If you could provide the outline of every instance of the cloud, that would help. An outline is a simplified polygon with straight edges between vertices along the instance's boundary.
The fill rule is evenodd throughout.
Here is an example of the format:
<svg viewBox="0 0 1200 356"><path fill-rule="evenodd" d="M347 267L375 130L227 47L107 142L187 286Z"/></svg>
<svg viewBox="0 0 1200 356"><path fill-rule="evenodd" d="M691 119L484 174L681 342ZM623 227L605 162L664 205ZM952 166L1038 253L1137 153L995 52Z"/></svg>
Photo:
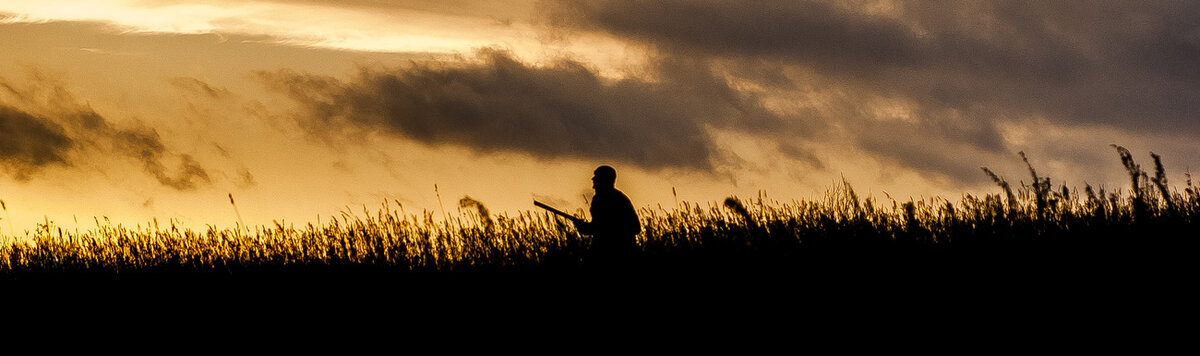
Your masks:
<svg viewBox="0 0 1200 356"><path fill-rule="evenodd" d="M239 175L240 179L237 183L238 187L245 188L253 187L257 185L257 181L253 174L247 169L243 169Z"/></svg>
<svg viewBox="0 0 1200 356"><path fill-rule="evenodd" d="M849 135L865 149L918 169L942 155L927 152L967 147L984 152L1007 154L1020 148L1011 147L994 127L1000 122L1036 118L1060 125L1105 126L1142 134L1200 135L1200 72L1194 69L1200 46L1200 2L1122 2L1030 1L969 2L887 1L773 1L733 2L713 0L619 1L562 1L548 1L548 21L567 30L601 32L652 49L660 55L742 63L761 68L783 67L799 89L834 97L833 105L871 106L876 98L901 104L907 112L908 122L877 125L881 117L877 110L837 110L823 119L850 127ZM741 78L780 88L777 76L762 78L744 74ZM966 171L956 164L947 175L957 177ZM897 140L914 149L895 151ZM901 137L880 138L890 133Z"/></svg>
<svg viewBox="0 0 1200 356"><path fill-rule="evenodd" d="M665 50L676 52L733 57L782 57L815 64L828 68L863 67L879 67L916 61L920 49L910 45L914 40L902 24L846 14L831 4L799 1L760 1L746 4L726 1L669 1L559 1L551 13L556 24L613 33L619 37L656 45Z"/></svg>
<svg viewBox="0 0 1200 356"><path fill-rule="evenodd" d="M0 163L4 166L6 171L14 172L15 177L21 180L27 180L30 173L42 167L53 164L66 164L65 154L73 147L73 140L67 136L61 126L49 120L0 104Z"/></svg>
<svg viewBox="0 0 1200 356"><path fill-rule="evenodd" d="M105 139L110 140L116 151L141 162L145 171L165 186L178 190L191 190L202 184L210 183L210 178L207 172L190 154L180 154L178 168L172 172L163 162L169 152L166 148L157 132L151 129L144 128L128 129L115 129L103 124L95 132Z"/></svg>
<svg viewBox="0 0 1200 356"><path fill-rule="evenodd" d="M477 61L455 65L414 64L407 68L386 71L365 69L351 81L284 70L257 74L270 88L285 93L300 104L304 111L300 123L311 133L326 138L356 136L364 132L381 132L429 144L462 146L481 152L516 151L544 158L566 157L630 163L653 169L672 167L711 170L717 148L707 130L714 127L758 132L792 128L800 121L766 109L759 97L734 90L723 78L714 76L705 64L673 59L672 65L656 65L641 76L618 80L604 78L582 63L566 58L541 67L522 63L504 51L487 49L479 51Z"/></svg>
<svg viewBox="0 0 1200 356"><path fill-rule="evenodd" d="M0 162L19 180L29 180L31 175L50 165L71 166L74 161L100 155L118 155L134 159L142 164L144 171L163 185L178 190L190 190L211 181L207 172L191 155L174 153L166 147L158 133L154 129L138 125L124 127L115 125L88 106L79 104L70 92L54 80L34 72L29 85L21 87L0 80L0 86L7 90L0 94L0 156ZM19 108L4 103L5 95L12 98L29 108ZM171 169L165 161L178 160L177 167Z"/></svg>
<svg viewBox="0 0 1200 356"><path fill-rule="evenodd" d="M186 77L175 77L168 81L171 85L181 90L190 94L203 96L213 99L217 99L230 96L231 94L227 89L214 87L207 83L194 78Z"/></svg>
<svg viewBox="0 0 1200 356"><path fill-rule="evenodd" d="M879 122L874 129L859 131L856 141L861 148L873 152L879 157L892 161L913 170L934 181L938 181L944 178L954 183L987 183L987 179L980 170L980 166L986 165L997 152L983 149L967 140L944 139L928 133L931 128L897 122Z"/></svg>

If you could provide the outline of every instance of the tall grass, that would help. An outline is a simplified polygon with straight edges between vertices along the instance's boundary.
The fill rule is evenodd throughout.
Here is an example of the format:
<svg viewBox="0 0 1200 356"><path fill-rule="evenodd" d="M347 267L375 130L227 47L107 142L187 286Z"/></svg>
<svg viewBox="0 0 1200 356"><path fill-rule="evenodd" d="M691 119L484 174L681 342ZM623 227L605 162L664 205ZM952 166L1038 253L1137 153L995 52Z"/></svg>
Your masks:
<svg viewBox="0 0 1200 356"><path fill-rule="evenodd" d="M721 205L683 202L672 208L642 208L639 212L645 231L638 236L639 261L657 264L694 262L787 261L831 251L1090 251L1098 247L1119 248L1192 245L1200 211L1200 195L1188 176L1185 192L1170 191L1161 159L1156 154L1154 179L1140 169L1127 149L1114 145L1131 181L1130 189L1110 192L1087 185L1083 195L1065 186L1054 189L1049 178L1038 175L1028 157L1020 153L1033 180L1014 189L1006 180L985 167L983 172L996 182L1001 192L981 196L965 195L957 202L941 198L901 201L859 197L846 181L830 190L824 200L779 202L760 195L755 199L728 198ZM231 274L247 271L285 271L337 268L407 271L503 270L518 268L574 269L586 264L590 237L578 235L568 221L543 212L492 215L483 203L466 196L460 200L460 216L434 220L434 213L406 214L386 202L373 211L346 212L325 223L298 225L282 222L245 233L244 223L233 230L211 227L201 232L153 223L135 228L96 221L95 227L83 232L65 230L47 221L25 238L11 240L0 246L0 275L9 278L83 273L113 276L153 272Z"/></svg>

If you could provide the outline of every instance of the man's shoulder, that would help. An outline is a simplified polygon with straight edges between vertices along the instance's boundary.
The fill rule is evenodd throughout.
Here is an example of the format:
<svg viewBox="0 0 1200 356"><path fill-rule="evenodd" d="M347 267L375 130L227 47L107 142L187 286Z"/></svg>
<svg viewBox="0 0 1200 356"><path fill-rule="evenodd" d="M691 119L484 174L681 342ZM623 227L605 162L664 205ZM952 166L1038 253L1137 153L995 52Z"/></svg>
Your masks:
<svg viewBox="0 0 1200 356"><path fill-rule="evenodd" d="M608 189L608 191L600 192L596 192L596 199L611 201L611 203L630 204L629 196L627 198L625 194L617 190L619 189Z"/></svg>
<svg viewBox="0 0 1200 356"><path fill-rule="evenodd" d="M593 198L593 201L599 201L607 203L629 203L630 201L628 197L622 192L616 189L612 189L610 190L598 191Z"/></svg>
<svg viewBox="0 0 1200 356"><path fill-rule="evenodd" d="M596 196L603 196L607 198L617 198L625 200L628 200L628 197L624 193L619 190L614 188L614 189L605 190L600 192L597 192Z"/></svg>

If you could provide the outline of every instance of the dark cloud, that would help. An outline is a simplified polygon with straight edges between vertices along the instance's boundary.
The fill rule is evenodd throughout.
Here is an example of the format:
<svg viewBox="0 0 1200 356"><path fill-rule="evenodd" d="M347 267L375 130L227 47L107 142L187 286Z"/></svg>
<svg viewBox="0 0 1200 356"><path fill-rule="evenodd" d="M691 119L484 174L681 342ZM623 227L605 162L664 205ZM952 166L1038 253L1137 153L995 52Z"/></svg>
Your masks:
<svg viewBox="0 0 1200 356"><path fill-rule="evenodd" d="M844 68L863 67L879 68L915 62L919 59L920 48L914 45L914 37L902 24L891 21L849 15L830 4L799 1L760 1L749 3L722 1L667 0L663 1L561 1L552 13L558 24L610 32L621 37L658 45L663 49L681 53L735 57L782 57L815 64L828 68Z"/></svg>
<svg viewBox="0 0 1200 356"><path fill-rule="evenodd" d="M29 173L46 165L66 163L65 153L73 147L73 141L66 134L61 126L54 122L4 105L0 105L0 163L6 170L14 173L15 177L22 180L28 179Z"/></svg>
<svg viewBox="0 0 1200 356"><path fill-rule="evenodd" d="M711 127L763 132L784 129L797 125L798 119L784 117L765 108L759 98L732 89L725 79L713 75L705 63L675 59L649 69L648 78L606 79L581 63L565 59L546 66L532 66L518 61L504 51L482 50L478 62L454 66L417 65L393 71L364 70L352 81L286 71L258 73L273 89L287 93L305 108L305 118L301 122L312 134L360 134L362 130L386 132L430 144L454 144L482 151L521 151L540 157L570 157L627 162L650 168L678 167L709 169L717 147L706 128Z"/></svg>
<svg viewBox="0 0 1200 356"><path fill-rule="evenodd" d="M892 15L879 15L861 11L840 2L766 1L743 3L720 1L561 1L554 14L560 15L559 23L603 31L649 44L664 51L713 57L763 59L815 69L823 76L852 81L880 93L908 96L927 104L959 108L984 105L999 113L1051 115L1074 122L1103 122L1131 128L1150 126L1161 129L1183 126L1196 131L1200 126L1192 117L1200 106L1200 72L1192 69L1200 47L1200 2L1121 2L1037 1L959 2L897 1Z"/></svg>
<svg viewBox="0 0 1200 356"><path fill-rule="evenodd" d="M165 186L179 190L189 190L211 181L206 171L191 155L173 153L164 145L156 130L140 126L118 127L86 105L79 104L67 90L52 80L34 72L31 86L22 87L0 82L10 96L21 100L23 104L35 106L34 110L17 108L0 102L0 163L18 180L28 180L31 174L49 165L55 164L70 166L74 160L85 159L91 155L120 155L138 160L143 166L146 173L152 176ZM177 158L179 162L177 168L171 170L164 161Z"/></svg>
<svg viewBox="0 0 1200 356"><path fill-rule="evenodd" d="M1200 134L1200 71L1194 70L1200 51L1200 3L1183 1L1152 2L1120 1L940 1L820 2L791 0L736 2L714 0L618 1L563 1L549 1L551 23L571 29L598 31L643 44L661 54L747 63L747 67L773 68L780 66L811 74L803 77L806 89L840 91L842 99L862 103L861 98L885 98L907 104L917 122L904 126L875 125L875 114L866 109L847 116L826 116L829 121L850 122L864 148L909 164L927 163L941 155L926 153L964 145L987 152L1011 152L994 126L1000 120L1042 118L1060 125L1104 125L1141 133ZM925 149L896 150L895 139L929 144ZM908 134L887 142L877 140L888 132ZM759 80L755 74L731 73L749 80ZM772 86L781 88L776 76L766 76ZM960 176L961 167L949 168L951 176Z"/></svg>

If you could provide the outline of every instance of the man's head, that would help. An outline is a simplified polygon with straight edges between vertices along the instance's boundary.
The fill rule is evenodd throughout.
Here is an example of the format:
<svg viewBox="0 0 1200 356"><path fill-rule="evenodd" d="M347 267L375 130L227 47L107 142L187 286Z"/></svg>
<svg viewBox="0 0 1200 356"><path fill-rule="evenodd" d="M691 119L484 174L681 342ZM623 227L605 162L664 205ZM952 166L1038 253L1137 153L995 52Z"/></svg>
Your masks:
<svg viewBox="0 0 1200 356"><path fill-rule="evenodd" d="M598 189L613 188L616 177L615 169L609 166L605 165L595 169L593 178L592 179L594 189Z"/></svg>

